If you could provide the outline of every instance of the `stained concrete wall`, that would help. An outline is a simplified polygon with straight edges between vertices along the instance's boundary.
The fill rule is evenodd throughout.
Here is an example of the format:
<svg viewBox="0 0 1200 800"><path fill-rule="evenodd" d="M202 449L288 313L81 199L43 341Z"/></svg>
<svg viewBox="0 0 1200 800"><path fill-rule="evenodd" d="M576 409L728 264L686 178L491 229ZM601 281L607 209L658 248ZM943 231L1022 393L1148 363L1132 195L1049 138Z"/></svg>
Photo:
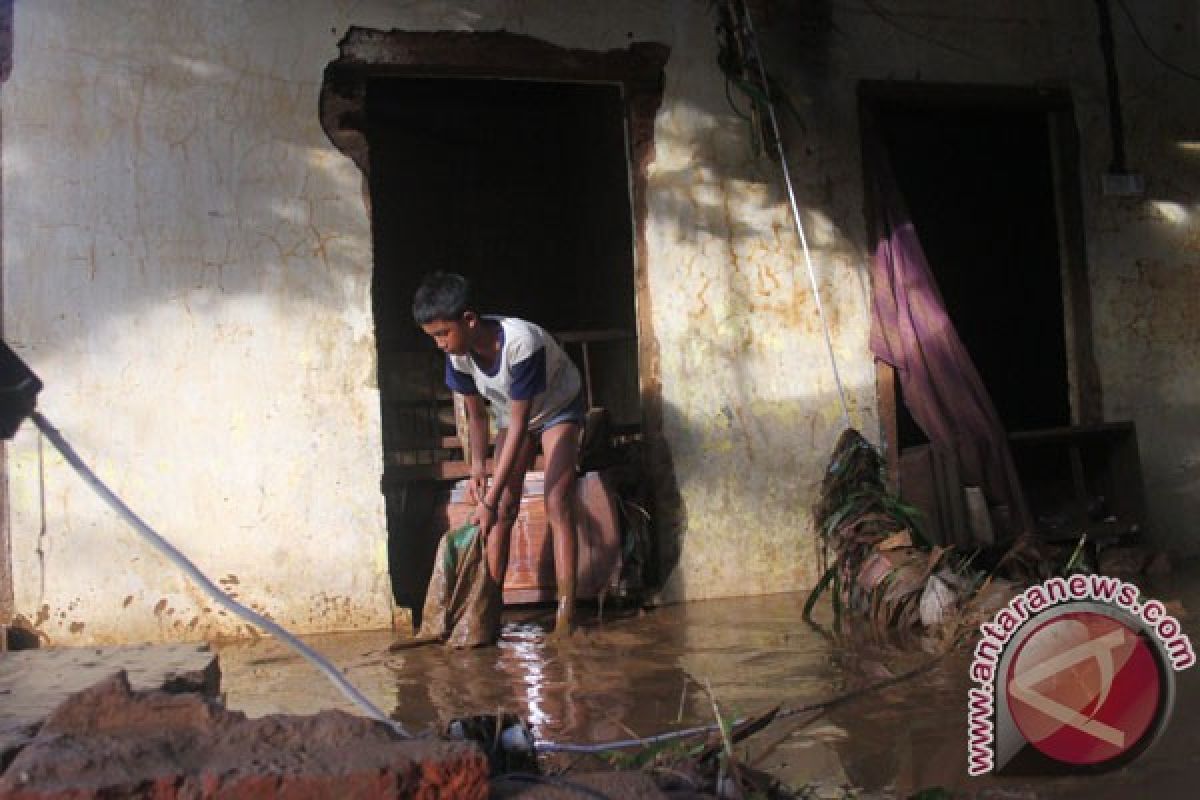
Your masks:
<svg viewBox="0 0 1200 800"><path fill-rule="evenodd" d="M295 15L287 3L164 3L18 2L13 74L3 88L5 336L46 382L40 405L118 494L240 600L301 631L388 626L390 613L370 285L372 259L359 171L329 146L316 117L320 72L337 43L325 14ZM58 644L246 635L242 627L131 533L27 426L11 445L9 462L16 608Z"/></svg>
<svg viewBox="0 0 1200 800"><path fill-rule="evenodd" d="M768 63L800 107L804 128L788 122L790 156L855 423L874 438L876 410L865 343L865 243L856 87L863 80L1062 88L1070 91L1080 136L1083 216L1105 420L1133 419L1138 425L1153 544L1186 555L1200 552L1191 524L1200 502L1200 439L1189 424L1200 386L1196 324L1198 211L1200 111L1195 103L1200 16L1191 2L1130 6L1141 35L1157 55L1191 72L1190 78L1166 67L1147 51L1118 5L1112 11L1130 168L1146 176L1146 195L1122 199L1101 193L1101 175L1110 167L1111 141L1095 2L967 2L917 1L900 4L758 3ZM660 252L682 245L696 254L648 264L654 285L656 333L663 343L664 392L677 414L669 428L688 520L673 591L691 597L786 588L810 580L806 508L838 424L837 406L800 260L783 212L777 178L760 162L747 163L739 125L715 93L721 88L702 68L670 73L655 172L661 181L650 199ZM697 145L664 152L662 144L689 139Z"/></svg>
<svg viewBox="0 0 1200 800"><path fill-rule="evenodd" d="M385 526L379 488L381 454L370 298L371 242L359 172L323 137L316 115L321 73L348 27L420 30L509 30L566 47L603 50L654 40L672 48L647 187L647 294L640 299L641 334L657 341L666 437L680 493L678 560L663 596L671 599L791 590L812 584L814 561L809 506L842 415L814 300L775 166L753 154L747 125L730 110L719 71L710 4L701 0L558 2L193 2L17 3L13 75L2 88L5 336L47 381L41 406L128 500L214 576L280 621L305 631L384 626L389 619ZM1107 160L1103 83L1092 2L929 2L888 13L845 3L755 3L772 69L801 105L805 126L787 123L796 187L853 423L875 439L878 427L868 329L856 86L862 78L1064 86L1073 92L1083 139L1084 203L1097 316L1097 348L1109 416L1137 419L1157 533L1168 545L1191 547L1186 527L1172 523L1200 505L1197 437L1184 426L1200 379L1187 365L1195 362L1196 152L1175 144L1197 131L1188 80L1157 68L1118 25L1118 48L1127 86L1131 160L1150 178L1147 198L1103 199L1097 187ZM57 643L234 635L240 628L139 542L27 428L8 448L16 607ZM1142 12L1150 39L1182 63L1195 51L1197 16L1183 0Z"/></svg>
<svg viewBox="0 0 1200 800"><path fill-rule="evenodd" d="M1114 10L1129 167L1144 176L1146 187L1143 197L1102 197L1097 176L1108 166L1107 138L1097 135L1087 140L1088 249L1092 278L1097 360L1104 388L1105 418L1136 420L1150 512L1151 538L1162 547L1187 556L1200 555L1200 541L1195 520L1200 519L1200 435L1194 422L1200 410L1200 258L1200 105L1195 102L1200 86L1200 11L1192 2L1126 4L1135 13L1143 35L1162 58L1189 75L1165 66L1142 49L1121 12Z"/></svg>
<svg viewBox="0 0 1200 800"><path fill-rule="evenodd" d="M1192 522L1200 511L1200 440L1190 422L1200 393L1200 374L1192 367L1200 353L1197 325L1200 162L1200 109L1194 101L1200 74L1196 57L1200 20L1194 3L1112 4L1116 58L1120 81L1128 167L1145 177L1146 193L1131 198L1104 195L1100 176L1109 169L1112 153L1096 3L1084 1L1045 3L1022 0L999 3L930 2L894 4L892 13L834 5L826 26L793 15L795 29L810 46L793 47L798 69L794 86L812 99L809 111L814 141L827 147L814 171L836 185L831 204L809 195L836 219L847 220L859 204L852 85L859 78L1059 88L1070 90L1080 137L1083 216L1093 312L1092 332L1106 420L1133 419L1137 425L1150 517L1149 537L1155 545L1186 556L1200 553ZM1014 310L1013 324L1020 324L1019 310Z"/></svg>

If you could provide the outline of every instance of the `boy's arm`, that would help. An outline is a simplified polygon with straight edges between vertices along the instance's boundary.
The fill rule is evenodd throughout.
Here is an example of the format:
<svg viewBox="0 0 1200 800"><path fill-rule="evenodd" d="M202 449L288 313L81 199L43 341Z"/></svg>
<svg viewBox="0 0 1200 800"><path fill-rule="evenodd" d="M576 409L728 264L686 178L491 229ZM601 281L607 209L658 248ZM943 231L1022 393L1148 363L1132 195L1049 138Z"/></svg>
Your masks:
<svg viewBox="0 0 1200 800"><path fill-rule="evenodd" d="M470 476L469 487L473 495L472 499L477 502L484 497L487 486L487 456L490 434L486 404L482 396L477 394L468 394L463 396L468 420L468 432L470 456Z"/></svg>
<svg viewBox="0 0 1200 800"><path fill-rule="evenodd" d="M504 486L516 465L516 460L529 429L529 422L532 405L532 399L514 400L510 403L509 426L500 452L496 454L493 473L493 478L489 491L485 493L483 501L490 511L495 512Z"/></svg>

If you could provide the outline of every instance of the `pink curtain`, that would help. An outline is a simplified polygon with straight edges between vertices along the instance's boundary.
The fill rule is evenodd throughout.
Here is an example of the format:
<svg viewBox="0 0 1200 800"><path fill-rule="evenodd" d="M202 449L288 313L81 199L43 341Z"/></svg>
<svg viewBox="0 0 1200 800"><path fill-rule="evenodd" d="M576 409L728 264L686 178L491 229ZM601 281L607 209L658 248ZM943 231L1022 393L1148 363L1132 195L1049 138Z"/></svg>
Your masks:
<svg viewBox="0 0 1200 800"><path fill-rule="evenodd" d="M997 541L1033 529L1002 425L984 385L949 316L894 177L885 144L878 135L868 132L864 149L869 191L868 205L874 251L872 265L872 325L870 345L875 356L895 368L904 403L933 446L944 457L956 458L962 484L980 486L991 508Z"/></svg>

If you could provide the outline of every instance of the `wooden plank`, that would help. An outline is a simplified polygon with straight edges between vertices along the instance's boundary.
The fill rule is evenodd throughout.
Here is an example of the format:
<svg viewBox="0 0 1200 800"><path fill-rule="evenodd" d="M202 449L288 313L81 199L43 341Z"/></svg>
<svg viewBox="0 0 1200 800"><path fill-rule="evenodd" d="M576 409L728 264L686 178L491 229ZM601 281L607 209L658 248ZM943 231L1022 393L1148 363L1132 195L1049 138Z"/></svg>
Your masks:
<svg viewBox="0 0 1200 800"><path fill-rule="evenodd" d="M409 480L460 480L470 476L470 468L463 460L447 460L424 464L389 464L384 470L383 485L385 489ZM531 470L536 471L544 471L544 459L540 454Z"/></svg>
<svg viewBox="0 0 1200 800"><path fill-rule="evenodd" d="M636 423L628 424L609 424L609 432L614 438L621 437L639 436L641 432L641 425ZM441 449L452 450L457 450L462 448L460 440L456 435L443 435L438 440L436 446ZM489 446L494 446L497 437L492 432L489 436Z"/></svg>
<svg viewBox="0 0 1200 800"><path fill-rule="evenodd" d="M1135 431L1133 422L1127 421L1113 422L1013 432L1008 434L1009 441L1015 443L1061 442L1079 439L1083 437L1101 437L1119 434L1131 434Z"/></svg>
<svg viewBox="0 0 1200 800"><path fill-rule="evenodd" d="M880 359L875 359L877 403L877 413L883 429L883 449L886 460L887 489L896 493L900 480L900 452L898 431L895 368Z"/></svg>
<svg viewBox="0 0 1200 800"><path fill-rule="evenodd" d="M1067 336L1068 373L1072 421L1080 423L1096 423L1103 419L1103 392L1094 350L1093 318L1087 250L1087 237L1081 196L1080 147L1078 129L1069 103L1063 107L1049 111L1046 116L1049 130L1052 181L1058 232L1064 314Z"/></svg>
<svg viewBox="0 0 1200 800"><path fill-rule="evenodd" d="M457 450L462 448L462 443L457 435L442 435L438 441L438 447L445 449L452 449ZM494 433L489 433L489 446L493 446L496 441L496 437Z"/></svg>
<svg viewBox="0 0 1200 800"><path fill-rule="evenodd" d="M1072 486L1076 503L1082 508L1086 508L1088 501L1088 493L1082 457L1078 443L1072 443L1068 448L1071 470Z"/></svg>
<svg viewBox="0 0 1200 800"><path fill-rule="evenodd" d="M634 340L637 336L631 331L620 329L603 329L601 330L577 331L562 331L551 334L562 343L589 343L630 340Z"/></svg>
<svg viewBox="0 0 1200 800"><path fill-rule="evenodd" d="M516 589L504 588L503 593L503 604L508 605L513 605L550 602L556 600L556 592L554 588L526 588Z"/></svg>

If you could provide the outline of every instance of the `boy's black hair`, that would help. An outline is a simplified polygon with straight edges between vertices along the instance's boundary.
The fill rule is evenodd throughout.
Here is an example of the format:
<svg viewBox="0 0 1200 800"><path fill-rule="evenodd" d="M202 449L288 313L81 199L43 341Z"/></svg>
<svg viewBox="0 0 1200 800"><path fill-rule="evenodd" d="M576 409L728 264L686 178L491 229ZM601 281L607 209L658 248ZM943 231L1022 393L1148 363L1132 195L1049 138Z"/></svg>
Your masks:
<svg viewBox="0 0 1200 800"><path fill-rule="evenodd" d="M470 297L470 282L460 274L437 271L426 276L415 294L413 304L413 316L418 325L424 325L439 320L458 320L469 307Z"/></svg>

